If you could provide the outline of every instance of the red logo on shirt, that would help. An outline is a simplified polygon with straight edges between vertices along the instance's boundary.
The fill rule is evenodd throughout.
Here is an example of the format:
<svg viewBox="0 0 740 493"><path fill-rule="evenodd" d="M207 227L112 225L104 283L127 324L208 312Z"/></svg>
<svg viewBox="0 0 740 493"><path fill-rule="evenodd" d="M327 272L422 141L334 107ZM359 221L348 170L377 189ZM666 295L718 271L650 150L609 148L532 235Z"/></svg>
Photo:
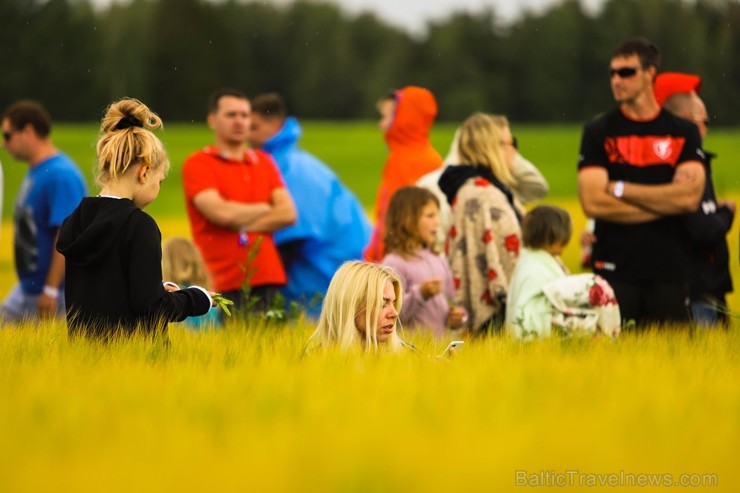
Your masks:
<svg viewBox="0 0 740 493"><path fill-rule="evenodd" d="M657 139L653 141L653 149L656 155L662 160L666 160L671 156L672 152L672 139L668 138L663 139Z"/></svg>
<svg viewBox="0 0 740 493"><path fill-rule="evenodd" d="M607 137L604 142L604 147L609 163L629 164L638 167L644 167L658 165L666 165L675 166L680 158L681 152L685 143L685 138L669 136L633 136Z"/></svg>

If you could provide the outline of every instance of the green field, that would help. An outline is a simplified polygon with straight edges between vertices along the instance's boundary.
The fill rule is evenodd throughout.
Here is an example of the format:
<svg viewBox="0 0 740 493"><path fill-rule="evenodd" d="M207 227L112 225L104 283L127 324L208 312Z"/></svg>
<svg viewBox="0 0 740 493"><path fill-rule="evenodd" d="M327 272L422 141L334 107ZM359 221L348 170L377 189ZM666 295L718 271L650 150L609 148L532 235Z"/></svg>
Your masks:
<svg viewBox="0 0 740 493"><path fill-rule="evenodd" d="M372 122L312 122L304 122L303 147L318 156L333 168L348 187L352 189L367 208L371 210L387 150L379 131ZM519 139L521 153L539 167L551 184L551 198L576 198L576 162L580 138L580 126L540 125L512 125L513 132ZM203 124L171 124L160 134L167 147L173 167L168 179L163 185L160 196L148 209L156 217L185 215L185 210L180 181L181 164L189 154L212 142L212 132ZM715 179L718 195L740 191L740 170L734 165L740 161L740 150L736 144L740 128L712 129L705 146L720 156L715 165ZM94 166L97 129L95 125L58 124L54 129L53 138L56 145L73 157L86 174L93 189L92 171ZM3 218L11 217L13 198L27 166L10 158L5 150L0 147L0 157L5 173L5 190ZM434 146L443 156L447 153L455 128L453 124L439 124L434 127L431 138Z"/></svg>

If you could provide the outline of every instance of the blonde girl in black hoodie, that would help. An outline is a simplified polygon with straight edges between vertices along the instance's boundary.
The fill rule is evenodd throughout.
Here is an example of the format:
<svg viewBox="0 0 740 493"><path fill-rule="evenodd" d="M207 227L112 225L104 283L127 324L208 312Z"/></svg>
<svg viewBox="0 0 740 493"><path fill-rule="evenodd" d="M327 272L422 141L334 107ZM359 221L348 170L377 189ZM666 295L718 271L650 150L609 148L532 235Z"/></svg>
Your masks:
<svg viewBox="0 0 740 493"><path fill-rule="evenodd" d="M169 161L162 143L150 130L162 127L162 120L139 100L126 98L111 104L101 122L101 136L97 145L97 182L102 188L98 197L86 197L61 226L57 249L65 256L66 264L65 272L68 328L70 335L83 335L103 339L140 332L147 334L166 334L167 323L207 313L214 302L206 289L196 286L180 290L176 285L162 282L161 257L161 233L155 221L142 210L156 198L169 168Z"/></svg>

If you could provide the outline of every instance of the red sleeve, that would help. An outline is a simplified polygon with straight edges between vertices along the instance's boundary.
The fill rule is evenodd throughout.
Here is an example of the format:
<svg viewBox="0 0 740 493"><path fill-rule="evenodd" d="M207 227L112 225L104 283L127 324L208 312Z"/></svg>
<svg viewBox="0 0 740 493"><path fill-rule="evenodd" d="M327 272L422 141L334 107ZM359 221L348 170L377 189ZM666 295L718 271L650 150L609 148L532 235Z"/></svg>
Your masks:
<svg viewBox="0 0 740 493"><path fill-rule="evenodd" d="M202 191L209 189L219 189L218 180L216 174L210 165L208 156L201 151L192 155L186 159L182 169L182 179L186 200L192 200L193 197Z"/></svg>

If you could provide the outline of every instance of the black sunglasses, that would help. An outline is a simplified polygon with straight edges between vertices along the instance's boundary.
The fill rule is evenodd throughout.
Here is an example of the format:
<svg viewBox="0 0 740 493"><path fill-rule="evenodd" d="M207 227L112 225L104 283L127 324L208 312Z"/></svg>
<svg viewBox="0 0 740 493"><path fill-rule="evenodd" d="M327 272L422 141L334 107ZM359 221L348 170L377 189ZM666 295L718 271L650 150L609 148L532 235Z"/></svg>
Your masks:
<svg viewBox="0 0 740 493"><path fill-rule="evenodd" d="M512 135L512 139L511 142L501 142L502 145L511 145L513 148L518 150L518 141L517 137Z"/></svg>
<svg viewBox="0 0 740 493"><path fill-rule="evenodd" d="M625 67L617 69L610 69L609 72L611 78L617 75L621 78L629 78L635 76L639 68L637 67Z"/></svg>

